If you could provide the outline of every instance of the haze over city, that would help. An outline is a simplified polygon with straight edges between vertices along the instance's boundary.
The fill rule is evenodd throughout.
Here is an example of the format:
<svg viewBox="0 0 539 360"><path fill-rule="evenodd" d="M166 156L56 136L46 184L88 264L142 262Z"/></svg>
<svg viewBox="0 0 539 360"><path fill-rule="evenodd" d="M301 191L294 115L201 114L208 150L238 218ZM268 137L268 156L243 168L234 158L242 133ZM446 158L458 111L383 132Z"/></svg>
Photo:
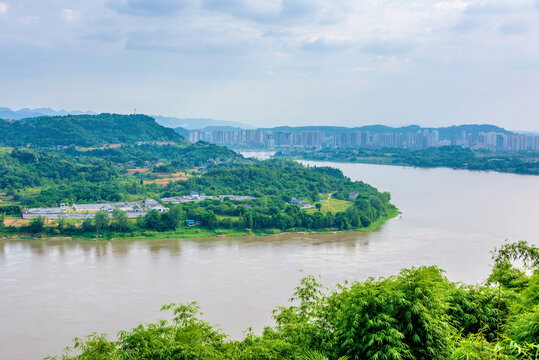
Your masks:
<svg viewBox="0 0 539 360"><path fill-rule="evenodd" d="M441 126L456 124L489 123L515 130L537 131L539 79L539 2L530 0L360 1L329 2L316 0L218 1L214 0L158 1L129 0L73 1L1 0L0 5L0 51L1 105L13 108L32 107L126 113L136 112L182 117L203 117L244 122L256 127L314 125L362 126L367 124Z"/></svg>

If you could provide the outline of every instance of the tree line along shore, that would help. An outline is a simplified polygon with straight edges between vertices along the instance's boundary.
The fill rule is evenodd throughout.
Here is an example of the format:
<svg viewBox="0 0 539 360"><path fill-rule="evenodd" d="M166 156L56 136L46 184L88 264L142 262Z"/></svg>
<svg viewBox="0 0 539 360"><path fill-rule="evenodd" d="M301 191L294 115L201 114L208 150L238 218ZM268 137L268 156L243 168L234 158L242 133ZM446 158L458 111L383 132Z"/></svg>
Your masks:
<svg viewBox="0 0 539 360"><path fill-rule="evenodd" d="M469 170L490 171L528 175L539 175L539 151L505 152L493 152L485 150L476 151L458 146L443 146L424 149L394 148L390 147L382 148L349 148L345 147L337 148L303 149L279 151L274 156L284 158L295 158L307 160L392 165L421 167L425 168L444 167Z"/></svg>
<svg viewBox="0 0 539 360"><path fill-rule="evenodd" d="M282 232L325 232L351 230L360 231L371 231L399 213L397 209L389 203L388 194L379 197L373 196L352 200L332 199L328 194L312 207L303 210L299 205L284 202L280 199L274 199L265 196L246 201L232 200L228 197L223 200L204 200L200 202L187 202L180 204L169 204L165 207L155 201L153 208L137 214L134 218L119 207L114 207L111 211L99 210L93 213L73 214L82 217L79 219L66 219L66 215L61 215L54 219L48 219L36 213L30 220L19 220L17 214L21 211L19 207L14 205L0 207L0 235L10 238L45 238L55 236L66 236L78 239L108 239L121 237L130 238L196 237L262 235L276 234Z"/></svg>

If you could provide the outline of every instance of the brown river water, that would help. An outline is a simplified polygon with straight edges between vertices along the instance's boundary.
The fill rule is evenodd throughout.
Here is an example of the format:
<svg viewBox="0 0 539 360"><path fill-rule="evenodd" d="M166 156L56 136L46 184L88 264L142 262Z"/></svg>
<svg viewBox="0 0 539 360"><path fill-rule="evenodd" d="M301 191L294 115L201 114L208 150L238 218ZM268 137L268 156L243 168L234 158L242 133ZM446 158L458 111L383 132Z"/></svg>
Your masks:
<svg viewBox="0 0 539 360"><path fill-rule="evenodd" d="M524 240L539 245L539 177L446 169L423 169L390 166L304 162L336 166L353 179L362 180L392 194L392 201L402 212L402 216L389 221L377 231L370 233L341 233L326 235L291 235L223 239L92 242L52 241L0 241L0 359L34 359L58 353L75 338L99 331L113 335L119 330L168 317L158 311L161 305L172 302L198 301L208 321L221 327L236 339L250 326L256 333L271 322L271 310L285 304L301 278L309 274L319 275L322 283L329 287L341 281L392 275L405 267L435 264L446 270L449 280L473 283L483 281L489 273L490 250L504 241Z"/></svg>

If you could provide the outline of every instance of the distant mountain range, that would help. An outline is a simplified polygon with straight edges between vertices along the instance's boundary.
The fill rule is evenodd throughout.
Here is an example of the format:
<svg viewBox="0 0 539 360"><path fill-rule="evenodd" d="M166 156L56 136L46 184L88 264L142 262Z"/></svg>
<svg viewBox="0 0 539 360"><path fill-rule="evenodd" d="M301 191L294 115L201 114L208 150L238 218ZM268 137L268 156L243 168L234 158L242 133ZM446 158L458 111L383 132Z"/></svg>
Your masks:
<svg viewBox="0 0 539 360"><path fill-rule="evenodd" d="M56 111L52 109L48 108L37 108L35 109L25 108L18 110L13 110L9 108L5 107L0 107L0 119L11 120L18 120L26 118L33 118L47 116L55 116L78 115L96 115L97 113L90 111L72 111L62 110Z"/></svg>
<svg viewBox="0 0 539 360"><path fill-rule="evenodd" d="M499 133L512 134L516 133L494 125L482 124L474 124L472 125L462 125L436 128L432 127L421 127L416 125L412 125L401 127L392 127L381 125L372 125L357 127L327 126L303 126L297 127L283 126L271 128L258 128L262 130L285 131L299 132L304 131L323 131L326 136L330 136L334 132L355 131L368 131L372 134L416 132L422 130L439 130L441 138L449 138L454 135L459 135L463 130L476 136L480 132L495 132ZM159 125L174 129L183 136L188 137L188 130L202 130L209 132L214 130L229 131L236 131L244 129L256 129L253 126L240 122L210 119L206 118L181 118L156 115L151 115ZM36 108L36 109L24 108L16 111L6 107L0 107L0 119L11 120L19 120L27 118L34 118L48 116L85 115L97 115L97 113L90 111L80 111L76 110L72 111L62 110L56 111L49 108Z"/></svg>
<svg viewBox="0 0 539 360"><path fill-rule="evenodd" d="M232 121L217 120L205 118L181 118L156 115L151 115L159 125L171 128L176 128L180 127L189 130L202 129L208 127L227 127L225 126L236 127L242 129L253 129L254 127L244 123ZM11 120L19 120L27 118L34 118L46 116L86 115L97 115L97 113L92 111L83 111L75 110L71 111L63 110L56 111L50 108L37 108L35 109L25 108L18 110L13 110L7 107L0 107L0 119Z"/></svg>
<svg viewBox="0 0 539 360"><path fill-rule="evenodd" d="M203 129L209 127L233 127L241 129L254 129L254 127L250 125L244 123L232 121L218 120L211 119L205 118L183 118L169 117L156 115L152 115L155 119L157 123L164 126L172 128L183 128L189 130L194 130Z"/></svg>

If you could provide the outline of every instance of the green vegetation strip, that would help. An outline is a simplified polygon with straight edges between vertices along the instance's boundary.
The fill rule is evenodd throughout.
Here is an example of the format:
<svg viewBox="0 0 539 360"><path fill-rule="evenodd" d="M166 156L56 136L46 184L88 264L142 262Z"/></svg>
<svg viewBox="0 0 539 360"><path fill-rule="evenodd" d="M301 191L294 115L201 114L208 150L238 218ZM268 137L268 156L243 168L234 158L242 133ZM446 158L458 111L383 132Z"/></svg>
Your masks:
<svg viewBox="0 0 539 360"><path fill-rule="evenodd" d="M383 148L379 149L365 148L326 148L314 151L301 151L294 153L292 157L308 160L342 162L423 167L429 168L434 167L446 167L473 170L483 170L532 175L539 175L539 153L531 151L525 152L503 152L497 153L484 150L475 151L457 146L443 146L417 150L397 148ZM288 154L277 153L276 157L289 157Z"/></svg>

